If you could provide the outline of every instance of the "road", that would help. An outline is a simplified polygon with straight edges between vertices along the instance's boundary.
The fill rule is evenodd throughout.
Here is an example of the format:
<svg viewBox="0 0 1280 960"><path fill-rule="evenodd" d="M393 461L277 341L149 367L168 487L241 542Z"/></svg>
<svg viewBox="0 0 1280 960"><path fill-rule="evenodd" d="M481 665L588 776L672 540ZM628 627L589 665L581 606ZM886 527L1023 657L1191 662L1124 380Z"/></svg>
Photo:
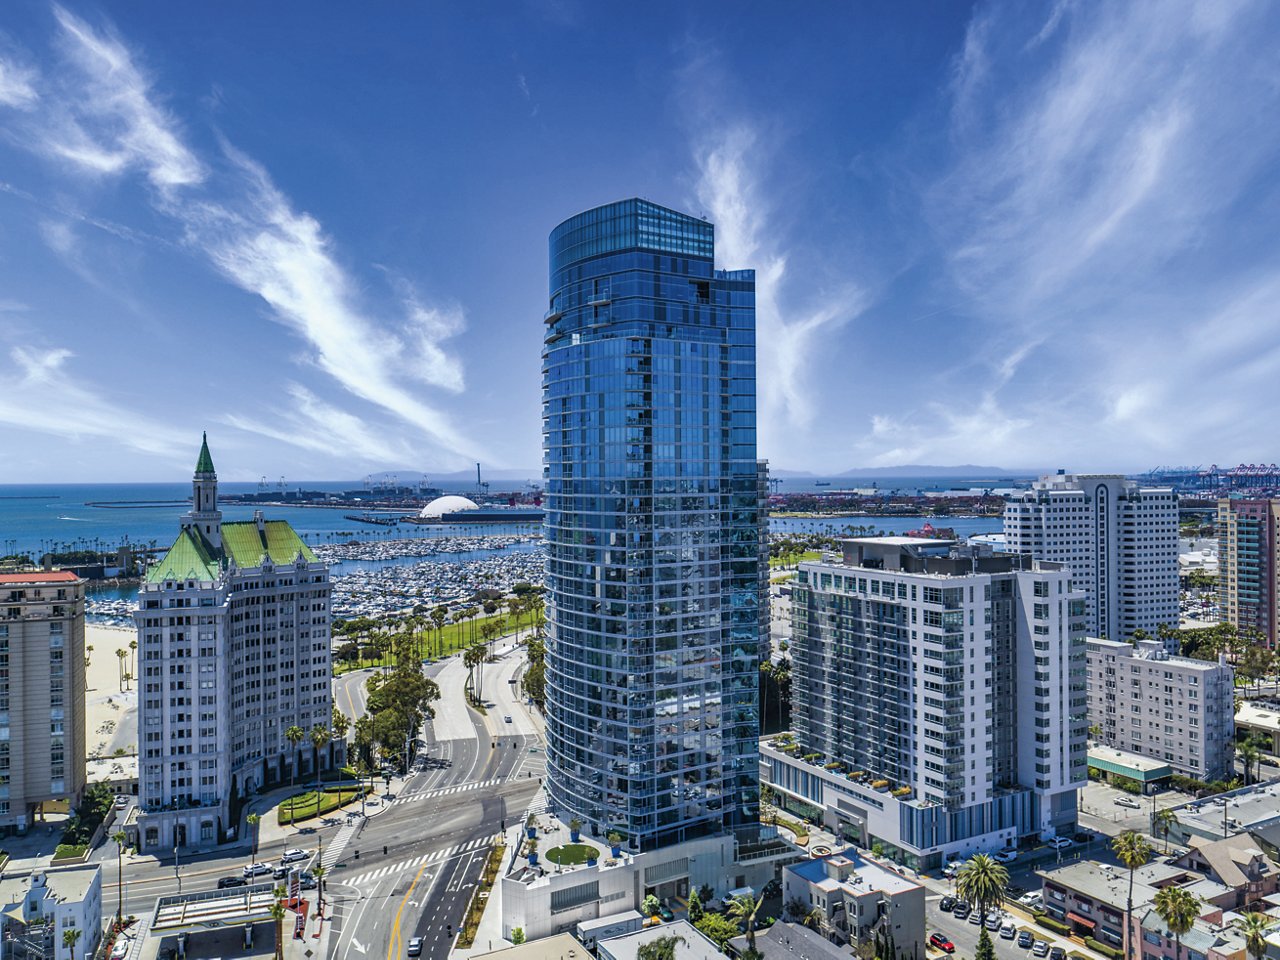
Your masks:
<svg viewBox="0 0 1280 960"><path fill-rule="evenodd" d="M499 661L485 666L486 717L466 707L462 695L467 672L456 656L425 668L442 687L435 720L424 724L422 762L408 777L395 778L364 824L345 827L344 817L328 818L296 838L265 842L258 853L259 861L277 861L287 846L299 846L324 855L327 913L330 920L330 956L348 960L402 957L408 937L425 937L424 959L444 960L464 916L494 837L525 813L544 775L540 719L519 698L517 684L507 683L523 669L523 649L499 641ZM215 889L218 877L238 876L249 858L242 849L181 857L176 874L173 860L145 857L123 863L125 911L149 917L158 897ZM364 685L370 670L335 679L335 703L352 718L366 705ZM117 903L116 864L113 845L96 853L104 871L103 914L113 917Z"/></svg>

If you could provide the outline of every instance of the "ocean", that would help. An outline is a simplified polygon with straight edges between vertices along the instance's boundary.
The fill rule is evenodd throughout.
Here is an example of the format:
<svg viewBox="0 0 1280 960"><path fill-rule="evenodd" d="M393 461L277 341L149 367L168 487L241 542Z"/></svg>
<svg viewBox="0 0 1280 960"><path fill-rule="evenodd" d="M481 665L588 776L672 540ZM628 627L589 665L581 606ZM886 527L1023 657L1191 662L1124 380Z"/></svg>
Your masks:
<svg viewBox="0 0 1280 960"><path fill-rule="evenodd" d="M163 547L175 538L180 516L189 509L190 482L134 484L0 484L0 556L22 553L37 556L50 551L109 548L124 543ZM373 526L344 519L344 515L358 512L357 505L337 507L266 506L261 509L271 518L288 520L307 543L373 540L487 533L500 534L528 531L529 525L514 524ZM822 492L875 486L881 490L913 491L1013 485L1008 479L910 478L784 477L775 485L780 493ZM817 531L843 532L847 525L871 525L893 534L920 527L921 518L831 518L816 520L776 518L770 528L778 532ZM935 521L935 525L953 527L959 535L999 531L1000 518L946 518ZM297 483L302 489L338 492L362 488L359 480ZM252 519L255 506L224 504L222 508L226 520ZM221 494L257 493L256 483L220 483ZM442 485L447 492L473 493L473 487Z"/></svg>

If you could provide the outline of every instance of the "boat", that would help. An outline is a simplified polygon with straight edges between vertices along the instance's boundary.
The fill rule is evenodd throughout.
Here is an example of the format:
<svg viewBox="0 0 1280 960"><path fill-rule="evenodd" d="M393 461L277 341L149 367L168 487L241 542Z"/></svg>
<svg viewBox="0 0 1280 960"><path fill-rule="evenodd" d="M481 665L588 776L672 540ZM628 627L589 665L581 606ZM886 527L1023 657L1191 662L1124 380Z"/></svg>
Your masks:
<svg viewBox="0 0 1280 960"><path fill-rule="evenodd" d="M831 481L815 481L815 486L831 486Z"/></svg>
<svg viewBox="0 0 1280 960"><path fill-rule="evenodd" d="M344 515L344 519L350 520L361 523L382 526L392 526L396 525L398 521L398 517L376 517L370 514L363 515Z"/></svg>

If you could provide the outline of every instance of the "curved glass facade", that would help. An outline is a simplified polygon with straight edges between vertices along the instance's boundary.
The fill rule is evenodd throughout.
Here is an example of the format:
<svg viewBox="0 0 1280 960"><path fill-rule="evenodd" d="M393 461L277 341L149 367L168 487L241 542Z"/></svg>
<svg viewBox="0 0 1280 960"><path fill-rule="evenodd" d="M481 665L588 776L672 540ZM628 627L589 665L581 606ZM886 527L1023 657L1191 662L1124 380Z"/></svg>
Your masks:
<svg viewBox="0 0 1280 960"><path fill-rule="evenodd" d="M548 788L553 807L565 818L575 815L599 835L616 829L634 849L650 849L696 836L758 830L758 645L761 602L759 500L756 456L754 271L715 271L711 223L633 198L587 211L557 226L550 238L550 298L543 354L543 397L546 519Z"/></svg>

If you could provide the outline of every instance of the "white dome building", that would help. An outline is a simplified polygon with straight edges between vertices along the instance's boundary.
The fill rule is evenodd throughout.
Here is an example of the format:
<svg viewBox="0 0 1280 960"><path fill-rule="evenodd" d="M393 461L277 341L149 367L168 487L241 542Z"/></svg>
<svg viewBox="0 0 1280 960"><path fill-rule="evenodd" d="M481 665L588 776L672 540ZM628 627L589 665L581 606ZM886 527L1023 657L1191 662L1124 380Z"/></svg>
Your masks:
<svg viewBox="0 0 1280 960"><path fill-rule="evenodd" d="M477 504L468 498L457 495L445 495L435 499L422 508L419 515L420 519L428 520L439 519L445 515L463 511L479 509Z"/></svg>

